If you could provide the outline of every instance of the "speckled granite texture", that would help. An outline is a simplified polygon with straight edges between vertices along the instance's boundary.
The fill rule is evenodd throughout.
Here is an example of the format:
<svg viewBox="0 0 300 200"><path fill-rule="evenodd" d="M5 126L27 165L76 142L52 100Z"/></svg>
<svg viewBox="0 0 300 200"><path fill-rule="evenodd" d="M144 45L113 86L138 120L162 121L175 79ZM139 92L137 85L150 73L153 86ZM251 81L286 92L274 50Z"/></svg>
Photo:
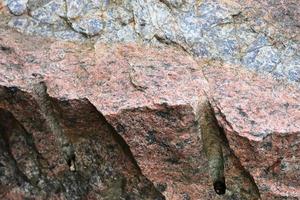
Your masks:
<svg viewBox="0 0 300 200"><path fill-rule="evenodd" d="M7 1L0 3L0 198L9 199L31 198L40 199L154 199L181 200L212 199L266 200L295 199L300 198L299 168L300 164L300 107L298 77L298 9L296 1L281 1L274 4L270 1L178 1L65 1ZM225 196L219 196L214 192L209 174L207 158L204 153L199 124L208 101L212 108L220 129L219 143L222 147L227 188ZM38 80L43 80L47 88L46 100L38 101L34 86ZM69 160L64 146L72 146L71 151L76 157ZM44 101L51 105L48 114L42 105ZM20 34L16 30L23 32L47 37L31 36ZM272 75L257 73L253 71L267 72L270 67ZM288 78L277 81L274 76ZM65 137L61 137L54 132L64 133ZM59 39L73 40L77 42L63 41Z"/></svg>
<svg viewBox="0 0 300 200"><path fill-rule="evenodd" d="M90 40L110 43L115 42L139 42L158 45L165 44L179 46L196 57L208 59L219 59L231 64L237 64L264 73L271 73L277 78L285 78L294 82L300 83L300 57L299 53L300 45L300 8L298 0L213 0L82 0L4 0L12 15L8 25L22 32L32 34L46 36L53 36L61 39L83 41Z"/></svg>
<svg viewBox="0 0 300 200"><path fill-rule="evenodd" d="M275 196L282 197L299 198L300 194L299 168L300 150L299 142L300 142L300 89L283 82L278 82L267 76L262 77L248 71L241 70L236 67L228 66L218 67L211 65L210 67L204 68L204 72L210 84L210 98L218 120L224 129L230 145L236 156L238 156L242 164L252 175L260 190L263 199L271 199Z"/></svg>

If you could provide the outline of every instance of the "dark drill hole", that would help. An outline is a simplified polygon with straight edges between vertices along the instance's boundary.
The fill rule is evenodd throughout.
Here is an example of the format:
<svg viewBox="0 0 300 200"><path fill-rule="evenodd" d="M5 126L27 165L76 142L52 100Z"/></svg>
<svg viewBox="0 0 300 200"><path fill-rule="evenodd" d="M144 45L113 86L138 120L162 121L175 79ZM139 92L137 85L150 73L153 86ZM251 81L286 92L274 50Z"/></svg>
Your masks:
<svg viewBox="0 0 300 200"><path fill-rule="evenodd" d="M68 157L70 158L67 158L67 163L70 168L71 171L75 171L76 170L75 167L75 154L73 154Z"/></svg>
<svg viewBox="0 0 300 200"><path fill-rule="evenodd" d="M226 187L225 182L221 181L217 181L213 184L215 192L219 195L221 195L225 194L226 190Z"/></svg>

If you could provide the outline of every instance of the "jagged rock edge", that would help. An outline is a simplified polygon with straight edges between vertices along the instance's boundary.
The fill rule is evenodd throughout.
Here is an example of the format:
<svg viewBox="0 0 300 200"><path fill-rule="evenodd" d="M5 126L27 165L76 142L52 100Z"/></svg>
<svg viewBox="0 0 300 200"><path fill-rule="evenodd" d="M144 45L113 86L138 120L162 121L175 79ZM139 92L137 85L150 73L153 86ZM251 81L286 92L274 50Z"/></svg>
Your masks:
<svg viewBox="0 0 300 200"><path fill-rule="evenodd" d="M156 190L163 198L164 196L160 191L155 188L154 183L143 174L141 169L137 163L128 145L120 134L117 133L112 135L116 143L119 144L123 152L129 159L133 164L135 168L140 175L140 176L145 178ZM18 164L14 157L11 153L9 147L5 146L9 154L9 158L12 163L14 170L19 176L16 181L18 182L22 181L26 184L32 189L33 194L37 193L36 189L29 179L18 166ZM26 129L20 121L16 118L14 113L4 108L0 108L0 112L2 110L12 116L13 118L18 124L25 132L25 133L29 135L32 140L32 144L29 144L26 140L26 144L35 152L33 153L36 154L37 160L46 160L41 154L36 147L34 140L31 135ZM67 102L75 100L79 102L85 102L85 104L90 104L95 110L95 111L103 116L108 124L110 124L113 129L115 129L106 119L104 115L86 98L75 98L69 99L53 97L48 93L50 99L62 102ZM8 91L13 87L14 92L20 92L28 96L32 100L36 101L32 91L31 90L16 86L10 86L0 85L0 87ZM0 139L6 143L7 142L1 134ZM47 199L49 194L42 194L46 195ZM65 186L59 181L60 185ZM7 195L4 192L2 196ZM40 162L36 163L41 166Z"/></svg>

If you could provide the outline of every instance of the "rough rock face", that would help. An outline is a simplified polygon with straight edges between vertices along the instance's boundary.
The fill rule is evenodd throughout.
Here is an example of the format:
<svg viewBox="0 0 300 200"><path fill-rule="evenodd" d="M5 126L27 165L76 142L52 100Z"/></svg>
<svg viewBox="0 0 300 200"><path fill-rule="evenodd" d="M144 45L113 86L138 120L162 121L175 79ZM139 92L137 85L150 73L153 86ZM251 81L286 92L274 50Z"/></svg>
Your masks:
<svg viewBox="0 0 300 200"><path fill-rule="evenodd" d="M42 76L49 77L52 73L58 82L65 74L70 77L71 73L59 74L54 72L54 64L63 56L59 54L54 55L44 51L53 50L47 49L52 41L39 40L24 38L20 35L1 30L0 37L0 75L1 79L0 96L0 199L23 199L27 198L36 199L140 199L164 199L164 197L142 173L125 141L117 133L98 110L87 99L81 98L73 99L57 95L50 98L51 89L48 85L57 86L57 84L47 82L47 90L43 91ZM7 33L12 36L11 40L6 40ZM42 61L49 60L48 64ZM23 45L29 45L25 49ZM68 89L65 81L64 86Z"/></svg>
<svg viewBox="0 0 300 200"><path fill-rule="evenodd" d="M55 112L60 114L55 115L63 132L67 135L68 141L72 146L75 154L73 160L67 160L58 137L51 130L51 126L56 126L47 122L48 113L41 113L40 107L30 94L12 87L1 87L1 98L0 121L1 136L0 143L1 153L0 157L1 165L1 193L1 199L22 199L26 198L41 199L149 199L164 199L162 195L155 189L153 184L142 175L140 169L136 164L127 145L107 122L101 114L86 100L70 100L60 101L49 99Z"/></svg>
<svg viewBox="0 0 300 200"><path fill-rule="evenodd" d="M46 36L53 36L64 39L84 41L90 38L94 41L110 42L139 42L155 44L166 44L179 46L195 56L200 58L213 59L220 59L228 63L237 64L262 72L270 73L279 78L285 78L298 83L300 82L300 57L299 52L300 46L300 10L298 0L282 0L278 1L268 0L257 1L253 0L127 0L120 1L114 0L44 0L40 1L30 0L6 0L7 7L16 17L12 16L9 25L22 32Z"/></svg>
<svg viewBox="0 0 300 200"><path fill-rule="evenodd" d="M300 183L299 179L300 173L299 168L300 148L299 144L300 140L300 104L299 99L300 89L282 82L278 82L267 76L262 77L248 71L239 70L235 67L225 66L221 68L210 65L214 67L208 67L204 68L204 72L210 84L210 98L218 120L225 132L230 146L243 165L250 173L254 179L262 195L262 199L271 199L277 197L280 199L287 197L291 199L298 199L300 196Z"/></svg>
<svg viewBox="0 0 300 200"><path fill-rule="evenodd" d="M102 199L245 199L299 199L299 181L297 181L299 162L299 90L287 84L284 86L269 77L265 78L251 72L225 66L221 63L216 66L211 62L197 63L185 52L171 48L155 48L130 44L126 45L78 44L22 35L2 28L0 33L1 49L0 53L1 117L1 185L1 196L12 200L24 196L36 198L73 199L79 198ZM208 97L214 109L222 131L219 136L219 143L222 147L224 162L227 191L222 197L215 194L208 172L208 164L203 149L198 120L206 120L202 117ZM40 100L34 85L44 80L47 88L46 100ZM120 135L116 133L103 117L102 113ZM50 102L48 108L43 109L43 102Z"/></svg>
<svg viewBox="0 0 300 200"><path fill-rule="evenodd" d="M290 79L298 77L297 73L286 73L291 69L297 71L298 54L297 15L298 9L292 0L273 5L271 1L256 2L251 8L251 1L239 2L225 1L107 1L6 1L5 6L0 4L0 124L0 199L21 199L25 198L44 199L166 199L172 200L207 199L300 199L299 167L300 163L300 120L299 89L287 83L275 81L272 77L260 75L237 66L224 64L229 62L252 68L251 65L263 68L275 63L276 70L285 65L281 74ZM221 146L224 164L224 173L227 189L224 196L219 196L213 191L209 160L204 152L203 131L216 134L212 138L214 144ZM250 52L255 52L254 60L247 64L234 53L229 55L223 52L235 52L236 48L226 49L231 31L237 34L232 40L238 43L249 42ZM24 32L82 41L82 44L22 35L13 31L7 27L8 20L10 25ZM113 41L142 42L145 44L106 44ZM161 42L175 47L158 46L154 48L147 45ZM268 5L275 15L265 15L262 11ZM274 51L285 59L278 65ZM209 56L198 54L196 50L207 49ZM225 62L212 62L211 58L221 58ZM286 10L289 17L280 14L278 10ZM16 15L23 14L19 17L10 18L8 11ZM192 48L195 41L202 41L201 45ZM189 53L201 58L197 63ZM194 39L199 33L193 31L200 31L203 37ZM21 9L17 4L27 5L25 10ZM247 27L254 30L251 38ZM181 25L182 16L188 25ZM269 39L257 39L260 34ZM263 21L252 20L257 17ZM220 48L225 40L224 49ZM245 7L242 13L237 11ZM265 44L271 41L279 43ZM269 26L270 19L274 26Z"/></svg>
<svg viewBox="0 0 300 200"><path fill-rule="evenodd" d="M113 125L128 144L143 174L149 178L168 199L219 199L212 189L208 175L208 171L205 157L203 153L197 122L197 110L199 101L204 97L203 90L207 85L195 61L180 51L173 49L156 49L131 45L111 47L99 44L95 46L96 51L88 45L77 45L70 43L27 37L8 31L2 31L1 36L1 83L4 87L4 94L14 96L10 91L19 88L32 94L32 85L39 76L43 76L47 86L49 94L54 101L62 105L56 108L58 115L65 115L70 110L68 115L58 120L69 128L62 128L68 135L78 131L79 136L85 134L85 127L89 127L93 130L100 126L94 118L94 125L83 120L86 119L92 120L94 115L87 116L92 106L89 102L93 104L95 114L99 109ZM231 199L232 197L251 196L256 186L246 174L236 158L232 156L228 150L225 156L228 161L227 172L230 176L228 190L225 199ZM14 113L14 117L30 115L22 109L18 113L4 104L2 108ZM37 140L32 132L36 147L45 140L41 135ZM66 106L72 101L87 102L74 104L72 109ZM93 154L88 156L84 154L81 159L92 159ZM83 151L85 149L74 149L75 155ZM87 113L83 115L79 110L84 110L86 104ZM177 87L177 91L171 91L169 87ZM4 42L5 35L11 35L11 41L8 37ZM35 110L37 106L31 105L30 109ZM115 156L114 161L119 162L119 158ZM79 123L74 128L72 123ZM103 140L103 145L110 142ZM152 190L150 186L148 194ZM245 182L245 186L240 184ZM92 194L97 192L92 190ZM39 149L43 150L44 146Z"/></svg>

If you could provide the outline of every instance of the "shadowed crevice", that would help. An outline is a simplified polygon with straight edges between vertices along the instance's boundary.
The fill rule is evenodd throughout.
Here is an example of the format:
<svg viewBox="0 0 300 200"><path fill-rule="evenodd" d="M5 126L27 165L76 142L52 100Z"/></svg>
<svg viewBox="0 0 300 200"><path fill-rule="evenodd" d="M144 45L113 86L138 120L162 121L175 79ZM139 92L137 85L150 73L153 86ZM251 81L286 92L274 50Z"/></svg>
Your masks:
<svg viewBox="0 0 300 200"><path fill-rule="evenodd" d="M228 140L226 136L225 130L220 126L219 125L220 139L221 137L223 147L226 148L227 151L229 151L231 159L235 160L235 161L242 170L242 175L249 181L251 185L250 186L252 190L253 196L254 198L261 199L259 190L257 184L256 184L254 179L250 173L243 167L239 159L235 154L231 148L230 148Z"/></svg>
<svg viewBox="0 0 300 200"><path fill-rule="evenodd" d="M229 177L226 177L226 169L224 172L224 167L227 162L234 162L238 167L240 171L240 178L245 180L249 183L244 193L251 194L253 199L261 199L260 195L259 190L253 178L249 172L244 168L238 158L230 147L225 131L216 118L216 114L211 104L207 100L204 104L201 110L204 113L201 113L200 120L201 132L203 140L204 149L206 153L209 164L210 176L211 176L216 193L221 193L225 194L225 190L227 186L230 187L229 183L225 183L225 179L229 179ZM248 197L244 196L243 198L247 199ZM223 157L226 156L226 159ZM231 179L234 177L230 177Z"/></svg>
<svg viewBox="0 0 300 200"><path fill-rule="evenodd" d="M0 108L0 140L2 140L2 147L1 149L5 150L2 153L3 156L8 155L7 159L9 160L9 166L4 166L7 168L12 167L14 172L15 176L10 178L15 178L16 183L21 185L25 183L25 182L29 183L31 182L29 178L25 175L19 167L17 160L14 157L11 150L10 137L12 137L14 133L15 135L15 131L14 129L19 125L13 115L8 111ZM19 137L21 136L17 136L15 137Z"/></svg>
<svg viewBox="0 0 300 200"><path fill-rule="evenodd" d="M0 104L0 198L6 198L11 194L23 197L47 199L60 195L69 200L86 198L123 199L165 199L163 195L155 188L153 183L143 175L127 144L123 139L107 121L103 115L89 102L85 99L69 100L62 100L54 97L50 97L44 84L39 82L32 96L16 87L9 88L3 87L1 91ZM73 146L75 157L76 171L69 170L67 164L69 160L64 160L61 143L57 141L61 135ZM47 145L45 152L39 153L37 147L43 148ZM14 188L21 192L15 194ZM3 183L10 183L6 185L1 185Z"/></svg>
<svg viewBox="0 0 300 200"><path fill-rule="evenodd" d="M36 99L42 113L42 114L46 120L46 122L51 131L55 136L57 140L61 147L62 152L69 167L71 171L75 171L75 154L73 146L68 139L64 133L62 128L60 125L59 121L55 115L52 104L51 99L48 94L46 84L43 82L36 82L33 87L35 94L35 99Z"/></svg>
<svg viewBox="0 0 300 200"><path fill-rule="evenodd" d="M204 151L208 160L209 170L210 177L211 177L215 192L219 195L224 195L226 191L226 186L224 172L224 160L223 155L222 144L220 140L220 132L219 127L215 118L211 107L208 101L204 102L201 109L200 121L199 121L201 132L202 139Z"/></svg>
<svg viewBox="0 0 300 200"><path fill-rule="evenodd" d="M117 143L121 146L122 150L125 154L130 160L134 165L137 170L138 168L139 173L141 173L141 170L138 164L131 151L129 146L123 138L115 129L106 119L89 100L85 98L84 100L88 102L98 114L99 119L102 121L103 121L108 124L110 132L111 132L113 137L116 142Z"/></svg>
<svg viewBox="0 0 300 200"><path fill-rule="evenodd" d="M71 143L73 143L74 149L76 153L79 151L78 146L78 142L83 138L90 140L97 140L101 138L103 141L99 143L99 149L108 140L113 140L106 144L106 148L112 149L112 151L118 151L125 155L125 160L118 160L118 162L123 163L124 161L128 162L127 167L131 168L138 177L133 178L140 181L144 184L141 188L137 186L142 192L143 190L143 195L148 196L154 196L162 200L166 198L155 188L153 183L145 176L143 175L141 170L131 151L129 145L125 141L122 136L118 134L116 130L87 98L76 100L61 101L57 99L53 99L53 106L55 110L62 114L58 117L62 124L62 129L69 129L69 133L65 132ZM129 183L124 177L120 176L116 182L112 183L111 190L120 189L123 193L125 189ZM77 156L76 165L78 165L78 170L80 170L80 166L82 161L82 157ZM74 124L64 124L72 119L69 117L72 117L74 121ZM113 195L108 192L107 194L103 194L104 196L109 195ZM74 112L78 113L74 115L70 115ZM74 111L75 106L78 110ZM116 166L112 165L112 167L118 167ZM91 130L88 129L92 126ZM106 151L110 152L110 150L106 150ZM76 133L75 134L75 130L77 129ZM104 165L106 163L101 163ZM118 193L121 191L116 191ZM84 128L82 129L78 129L79 128ZM112 161L116 162L117 160Z"/></svg>

